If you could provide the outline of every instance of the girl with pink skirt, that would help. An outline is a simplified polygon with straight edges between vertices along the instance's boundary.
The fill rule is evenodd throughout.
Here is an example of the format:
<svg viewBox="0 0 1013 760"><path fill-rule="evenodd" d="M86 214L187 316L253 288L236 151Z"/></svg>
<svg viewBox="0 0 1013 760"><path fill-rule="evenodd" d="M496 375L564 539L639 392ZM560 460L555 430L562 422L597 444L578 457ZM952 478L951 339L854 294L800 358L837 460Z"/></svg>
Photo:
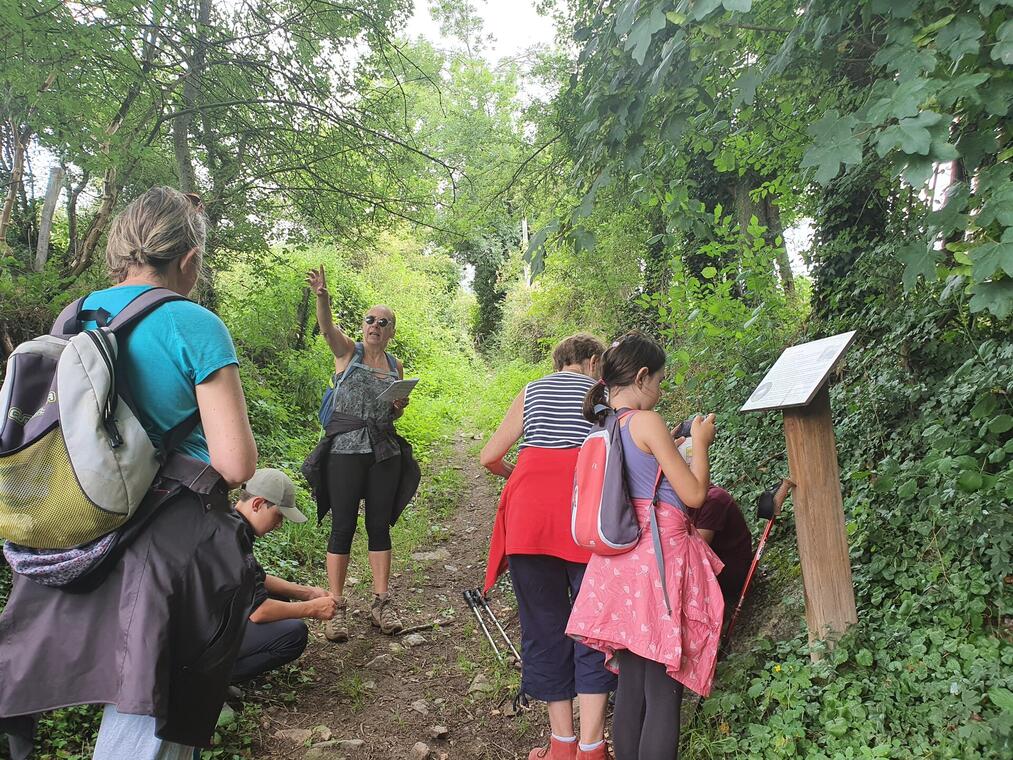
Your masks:
<svg viewBox="0 0 1013 760"><path fill-rule="evenodd" d="M567 634L606 655L606 666L619 675L613 726L616 760L670 760L677 759L683 686L705 696L710 695L725 605L717 578L723 564L692 526L685 511L703 505L709 484L708 448L715 437L714 415L695 418L691 427L695 450L691 466L682 458L662 417L653 410L659 400L665 362L664 350L650 338L636 331L620 338L602 357L602 380L586 394L584 416L592 421L613 410L636 410L620 422L628 489L641 527L641 539L631 551L613 556L592 555L567 627ZM652 537L650 514L656 508L658 543ZM663 561L659 562L654 548L660 544Z"/></svg>

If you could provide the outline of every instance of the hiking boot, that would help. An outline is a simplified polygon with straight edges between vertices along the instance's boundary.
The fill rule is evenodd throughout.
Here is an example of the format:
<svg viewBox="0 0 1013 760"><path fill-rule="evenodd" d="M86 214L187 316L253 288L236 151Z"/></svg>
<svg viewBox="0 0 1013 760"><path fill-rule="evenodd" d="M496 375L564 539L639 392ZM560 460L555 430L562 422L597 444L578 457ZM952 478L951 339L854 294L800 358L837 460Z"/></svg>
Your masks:
<svg viewBox="0 0 1013 760"><path fill-rule="evenodd" d="M575 756L577 760L614 760L609 750L607 742L604 742L593 750L578 750Z"/></svg>
<svg viewBox="0 0 1013 760"><path fill-rule="evenodd" d="M395 634L402 630L403 626L392 606L389 592L381 595L375 594L371 608L371 619L374 626L379 628L382 633L389 635Z"/></svg>
<svg viewBox="0 0 1013 760"><path fill-rule="evenodd" d="M528 760L575 760L578 755L578 745L577 741L569 742L562 742L550 736L550 742L548 746L532 749L528 756Z"/></svg>
<svg viewBox="0 0 1013 760"><path fill-rule="evenodd" d="M336 607L334 615L330 620L326 621L324 629L325 636L329 641L336 642L346 642L349 638L349 634L347 622L347 602L345 598L336 600Z"/></svg>

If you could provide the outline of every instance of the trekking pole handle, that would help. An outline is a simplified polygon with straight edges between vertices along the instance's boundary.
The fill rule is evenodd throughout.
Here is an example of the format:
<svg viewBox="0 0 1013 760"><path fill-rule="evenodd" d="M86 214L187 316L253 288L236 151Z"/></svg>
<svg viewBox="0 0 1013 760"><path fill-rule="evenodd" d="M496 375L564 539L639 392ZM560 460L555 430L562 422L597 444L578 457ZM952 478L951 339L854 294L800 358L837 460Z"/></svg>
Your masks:
<svg viewBox="0 0 1013 760"><path fill-rule="evenodd" d="M477 600L473 597L474 592L470 589L462 592L466 601L471 608L494 652L498 661L502 661L502 655L482 617L479 611L479 606Z"/></svg>

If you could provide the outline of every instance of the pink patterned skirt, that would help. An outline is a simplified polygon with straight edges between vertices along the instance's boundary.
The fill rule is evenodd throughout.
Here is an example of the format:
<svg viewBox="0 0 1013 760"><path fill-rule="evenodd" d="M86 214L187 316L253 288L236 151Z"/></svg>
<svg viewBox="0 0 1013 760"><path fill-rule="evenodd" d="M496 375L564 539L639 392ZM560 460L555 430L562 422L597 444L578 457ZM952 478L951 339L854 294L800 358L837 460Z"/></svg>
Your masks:
<svg viewBox="0 0 1013 760"><path fill-rule="evenodd" d="M640 541L632 551L610 557L592 555L570 617L566 633L589 647L604 652L608 669L618 673L618 665L613 659L616 651L626 649L644 658L664 664L669 676L706 698L710 693L716 664L724 610L724 600L716 576L724 566L709 546L698 534L680 508L659 502L657 516L672 615L668 614L652 540L650 522L650 500L633 500L642 530Z"/></svg>

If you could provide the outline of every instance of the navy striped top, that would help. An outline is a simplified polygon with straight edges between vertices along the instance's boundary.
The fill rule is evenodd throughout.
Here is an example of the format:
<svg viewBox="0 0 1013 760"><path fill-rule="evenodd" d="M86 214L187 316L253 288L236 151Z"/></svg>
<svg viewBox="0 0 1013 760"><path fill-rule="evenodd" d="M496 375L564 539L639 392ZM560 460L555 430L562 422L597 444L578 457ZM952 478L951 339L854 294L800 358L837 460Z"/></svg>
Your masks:
<svg viewBox="0 0 1013 760"><path fill-rule="evenodd" d="M582 415L583 401L588 390L595 385L596 380L579 373L560 371L529 383L525 388L523 415L523 441L519 448L530 446L559 449L581 447L592 425Z"/></svg>

